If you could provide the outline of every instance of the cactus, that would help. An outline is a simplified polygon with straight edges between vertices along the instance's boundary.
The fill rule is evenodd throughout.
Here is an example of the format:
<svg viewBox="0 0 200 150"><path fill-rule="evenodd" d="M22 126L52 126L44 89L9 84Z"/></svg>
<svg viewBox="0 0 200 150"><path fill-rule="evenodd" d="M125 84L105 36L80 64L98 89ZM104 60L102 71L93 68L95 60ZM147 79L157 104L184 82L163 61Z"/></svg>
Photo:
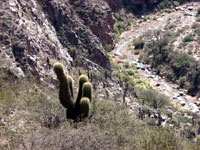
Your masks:
<svg viewBox="0 0 200 150"><path fill-rule="evenodd" d="M88 77L87 76L82 74L79 78L79 89L77 98L76 102L76 106L80 104L80 101L82 97L82 88L84 83L87 82L88 82Z"/></svg>
<svg viewBox="0 0 200 150"><path fill-rule="evenodd" d="M84 117L82 118L87 117L89 116L91 107L89 98L85 97L83 97L80 102L80 113L81 117Z"/></svg>
<svg viewBox="0 0 200 150"><path fill-rule="evenodd" d="M92 86L90 82L88 82L88 77L85 75L81 75L79 78L79 88L78 95L76 101L76 103L74 103L74 98L73 87L74 81L72 77L64 73L63 65L61 63L57 62L58 63L55 63L53 67L54 71L56 74L59 81L59 96L60 102L67 110L66 112L67 118L73 119L77 119L78 116L83 117L87 117L90 113L92 97Z"/></svg>
<svg viewBox="0 0 200 150"><path fill-rule="evenodd" d="M58 80L60 80L60 78L64 75L64 71L63 66L61 63L58 62L54 64L53 67L55 73L56 73Z"/></svg>
<svg viewBox="0 0 200 150"><path fill-rule="evenodd" d="M83 84L82 93L82 97L86 97L89 98L90 102L92 101L92 86L90 82L87 82Z"/></svg>
<svg viewBox="0 0 200 150"><path fill-rule="evenodd" d="M59 98L62 105L66 108L74 108L74 104L70 90L68 82L67 77L64 72L63 65L60 63L55 63L53 67L59 81L60 81L59 88Z"/></svg>
<svg viewBox="0 0 200 150"><path fill-rule="evenodd" d="M67 78L70 90L72 98L74 99L74 95L73 90L74 86L74 82L73 78L69 75L67 75Z"/></svg>

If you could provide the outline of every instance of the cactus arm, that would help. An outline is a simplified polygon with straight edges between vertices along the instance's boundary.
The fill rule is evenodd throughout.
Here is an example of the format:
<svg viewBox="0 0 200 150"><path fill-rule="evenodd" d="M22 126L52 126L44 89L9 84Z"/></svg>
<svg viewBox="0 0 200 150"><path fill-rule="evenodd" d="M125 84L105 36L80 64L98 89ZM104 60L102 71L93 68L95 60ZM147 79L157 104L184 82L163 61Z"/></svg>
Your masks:
<svg viewBox="0 0 200 150"><path fill-rule="evenodd" d="M67 76L65 75L60 79L59 94L59 98L62 105L66 108L72 108L76 107L73 105L75 105L73 101L73 98L72 98L69 86L67 79Z"/></svg>
<svg viewBox="0 0 200 150"><path fill-rule="evenodd" d="M75 106L76 105L77 108L80 103L80 101L82 97L82 88L84 83L88 81L88 77L85 75L81 75L79 78L79 89L77 98L76 102Z"/></svg>
<svg viewBox="0 0 200 150"><path fill-rule="evenodd" d="M89 98L90 102L92 101L92 86L90 82L87 82L83 84L82 93L82 97L86 97Z"/></svg>
<svg viewBox="0 0 200 150"><path fill-rule="evenodd" d="M57 77L60 82L59 87L59 98L62 105L66 108L72 108L72 110L75 106L74 105L73 99L71 94L70 89L67 78L66 74L65 76L63 65L60 63L58 62L54 64L53 69L54 67L54 72L56 73Z"/></svg>
<svg viewBox="0 0 200 150"><path fill-rule="evenodd" d="M80 102L80 113L81 117L84 117L82 118L87 117L88 117L90 113L91 109L90 101L87 97L83 97Z"/></svg>
<svg viewBox="0 0 200 150"><path fill-rule="evenodd" d="M73 90L74 86L74 82L73 78L69 75L67 75L67 78L70 90L72 98L74 99L74 94Z"/></svg>

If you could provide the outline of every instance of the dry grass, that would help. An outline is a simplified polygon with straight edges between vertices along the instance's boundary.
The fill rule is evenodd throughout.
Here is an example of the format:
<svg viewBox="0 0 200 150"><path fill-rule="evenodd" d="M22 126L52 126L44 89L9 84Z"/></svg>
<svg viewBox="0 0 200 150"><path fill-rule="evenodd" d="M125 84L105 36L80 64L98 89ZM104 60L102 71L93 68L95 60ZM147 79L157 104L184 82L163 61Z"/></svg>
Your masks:
<svg viewBox="0 0 200 150"><path fill-rule="evenodd" d="M152 150L156 149L171 150L175 149L186 150L198 149L194 143L176 133L173 129L169 129L161 127L153 127L142 121L135 118L129 113L128 109L123 106L117 105L113 102L109 101L100 101L94 99L93 109L91 117L81 122L74 122L65 118L65 110L61 106L58 99L57 90L49 89L47 83L37 84L33 84L34 81L19 81L18 83L14 83L15 79L8 80L2 77L1 83L3 83L0 92L1 96L0 107L1 111L0 148L2 149L39 150L44 150L49 149L54 150L74 149L91 150L106 149L104 150L120 149L127 150L131 149L138 150ZM6 121L2 124L2 119Z"/></svg>

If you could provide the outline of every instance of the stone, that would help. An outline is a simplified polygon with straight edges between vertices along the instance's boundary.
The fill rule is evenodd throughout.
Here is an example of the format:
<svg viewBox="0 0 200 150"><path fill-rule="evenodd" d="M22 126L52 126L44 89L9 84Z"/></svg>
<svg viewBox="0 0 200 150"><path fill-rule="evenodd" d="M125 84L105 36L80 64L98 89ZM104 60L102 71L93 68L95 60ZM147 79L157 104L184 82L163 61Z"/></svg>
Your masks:
<svg viewBox="0 0 200 150"><path fill-rule="evenodd" d="M184 93L179 93L180 96L184 96Z"/></svg>
<svg viewBox="0 0 200 150"><path fill-rule="evenodd" d="M157 87L161 85L160 83L156 83L155 86L157 86Z"/></svg>
<svg viewBox="0 0 200 150"><path fill-rule="evenodd" d="M182 101L180 102L181 106L185 106L186 102L185 104L185 101Z"/></svg>
<svg viewBox="0 0 200 150"><path fill-rule="evenodd" d="M191 6L189 6L188 9L189 11L193 11L191 10L195 9Z"/></svg>

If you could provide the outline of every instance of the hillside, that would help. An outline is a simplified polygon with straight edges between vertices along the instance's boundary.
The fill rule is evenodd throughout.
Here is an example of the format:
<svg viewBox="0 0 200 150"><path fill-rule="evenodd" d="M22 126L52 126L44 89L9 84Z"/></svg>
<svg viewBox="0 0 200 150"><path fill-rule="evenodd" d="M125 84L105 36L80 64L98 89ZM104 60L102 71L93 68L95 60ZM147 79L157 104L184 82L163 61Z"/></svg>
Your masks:
<svg viewBox="0 0 200 150"><path fill-rule="evenodd" d="M83 150L98 149L109 150L113 149L126 150L132 149L141 150L152 150L156 149L169 150L200 150L200 104L199 100L200 94L199 63L200 55L199 51L200 45L200 2L181 0L174 1L168 0L164 1L156 0L86 0L82 1L76 0L33 0L29 1L21 0L1 0L0 5L0 137L0 149L7 150L18 149L22 150L49 149L79 149ZM75 119L69 117L70 109L69 104L63 105L63 93L67 92L66 87L70 86L70 90L75 106L74 110L80 107L80 114L82 110L82 105L75 102L74 98L79 97L80 88L80 77L81 73L87 75L92 85L89 115L85 118L79 114ZM55 61L63 64L64 74L71 75L74 81L70 83L68 78L65 86L62 78L55 72Z"/></svg>

